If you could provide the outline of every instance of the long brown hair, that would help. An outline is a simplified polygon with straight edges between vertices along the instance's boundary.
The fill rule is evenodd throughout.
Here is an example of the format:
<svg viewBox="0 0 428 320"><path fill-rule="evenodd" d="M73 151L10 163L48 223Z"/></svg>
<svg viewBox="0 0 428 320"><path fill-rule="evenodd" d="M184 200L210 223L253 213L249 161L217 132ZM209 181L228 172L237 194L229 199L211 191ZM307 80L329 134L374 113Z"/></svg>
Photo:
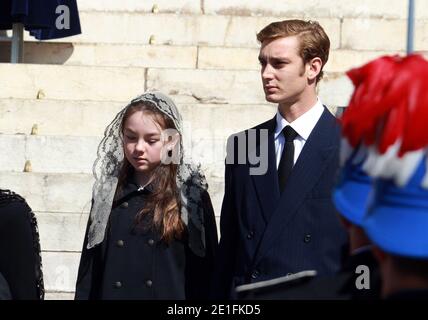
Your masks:
<svg viewBox="0 0 428 320"><path fill-rule="evenodd" d="M151 184L154 190L145 198L144 207L137 215L135 221L138 227L145 229L148 227L160 232L162 240L169 244L175 238L180 239L185 229L184 224L180 216L181 205L176 180L178 165L172 162L168 165L161 162L157 168L153 171ZM136 112L141 111L148 115L152 116L154 121L156 121L163 130L170 129L176 129L172 119L165 115L149 102L141 102L132 105L126 110L121 123L121 137L123 140L123 132L124 126L128 118ZM134 173L134 169L125 156L119 175L118 184L115 196L115 200L119 199L123 187ZM146 215L150 215L150 225L144 225Z"/></svg>

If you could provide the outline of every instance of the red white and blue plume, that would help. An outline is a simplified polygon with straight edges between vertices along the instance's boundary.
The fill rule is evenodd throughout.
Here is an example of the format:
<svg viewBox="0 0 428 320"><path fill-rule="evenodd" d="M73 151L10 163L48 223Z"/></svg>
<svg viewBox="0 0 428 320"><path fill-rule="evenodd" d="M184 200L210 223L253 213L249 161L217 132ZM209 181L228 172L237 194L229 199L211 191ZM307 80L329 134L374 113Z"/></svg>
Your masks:
<svg viewBox="0 0 428 320"><path fill-rule="evenodd" d="M372 177L391 178L399 186L404 186L409 180L427 151L428 138L428 62L420 55L411 55L406 57L392 56L385 56L375 60L361 67L350 70L347 74L353 83L355 87L350 103L341 119L342 131L341 164L345 162L356 148L360 148L365 158L363 165L363 170ZM428 188L428 173L422 181L422 186Z"/></svg>

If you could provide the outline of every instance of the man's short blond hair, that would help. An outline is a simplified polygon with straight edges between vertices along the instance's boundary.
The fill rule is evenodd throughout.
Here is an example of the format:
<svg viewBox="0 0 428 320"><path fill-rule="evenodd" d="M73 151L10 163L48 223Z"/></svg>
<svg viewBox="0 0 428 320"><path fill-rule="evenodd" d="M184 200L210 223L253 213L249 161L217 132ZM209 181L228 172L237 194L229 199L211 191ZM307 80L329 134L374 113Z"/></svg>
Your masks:
<svg viewBox="0 0 428 320"><path fill-rule="evenodd" d="M285 20L283 21L273 22L261 30L257 35L257 40L261 43L284 37L297 36L300 43L299 54L302 58L304 63L311 61L314 57L319 57L322 62L321 70L316 79L317 83L323 76L323 72L322 69L327 62L329 57L330 41L324 30L319 23L315 21L293 20Z"/></svg>

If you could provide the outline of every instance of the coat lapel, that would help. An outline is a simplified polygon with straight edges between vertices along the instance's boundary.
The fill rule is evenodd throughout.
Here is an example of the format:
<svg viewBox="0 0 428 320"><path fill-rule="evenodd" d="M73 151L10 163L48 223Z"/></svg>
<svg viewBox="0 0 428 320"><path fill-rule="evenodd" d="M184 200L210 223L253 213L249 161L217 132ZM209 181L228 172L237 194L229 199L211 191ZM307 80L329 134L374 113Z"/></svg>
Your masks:
<svg viewBox="0 0 428 320"><path fill-rule="evenodd" d="M330 157L334 155L334 150L339 148L332 137L335 135L334 130L335 126L333 122L335 119L326 108L320 119L310 135L290 175L289 180L282 194L279 199L279 203L276 207L273 203L262 202L264 207L273 211L272 216L268 223L257 251L254 261L255 266L264 256L295 214L309 191L314 187L327 164ZM262 201L272 201L274 197L265 195ZM271 176L270 184L274 184L278 189L278 182L274 183ZM265 186L268 182L267 176L266 178L262 178Z"/></svg>
<svg viewBox="0 0 428 320"><path fill-rule="evenodd" d="M269 221L271 215L275 210L280 196L277 173L275 153L274 136L274 132L276 124L275 118L272 119L256 129L268 129L268 137L267 141L262 139L255 150L252 151L253 156L257 151L257 155L261 157L265 157L260 150L266 150L266 146L262 146L267 144L267 160L266 157L261 161L267 161L268 165L267 171L265 174L257 175L250 175L255 186L256 192L258 199L257 199L261 205L263 217L266 223Z"/></svg>

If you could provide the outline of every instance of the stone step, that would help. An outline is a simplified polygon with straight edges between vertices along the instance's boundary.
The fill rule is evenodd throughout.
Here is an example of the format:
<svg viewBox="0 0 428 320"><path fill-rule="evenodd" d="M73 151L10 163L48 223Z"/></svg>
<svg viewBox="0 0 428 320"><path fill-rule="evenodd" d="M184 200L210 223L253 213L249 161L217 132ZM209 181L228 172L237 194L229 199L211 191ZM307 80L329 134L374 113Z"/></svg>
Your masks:
<svg viewBox="0 0 428 320"><path fill-rule="evenodd" d="M146 1L136 0L123 0L119 1L115 0L78 0L78 6L79 12L90 11L96 11L107 12L111 11L118 12L135 12L148 13L152 12L155 5L159 13L177 13L200 14L202 13L201 0L173 0L175 1L167 0Z"/></svg>
<svg viewBox="0 0 428 320"><path fill-rule="evenodd" d="M42 258L44 282L45 290L49 292L73 293L75 290L77 275L80 259L80 252L54 252L44 251L42 254Z"/></svg>
<svg viewBox="0 0 428 320"><path fill-rule="evenodd" d="M162 88L163 91L173 95L177 102L194 102L195 100L204 103L224 103L239 104L266 103L261 84L260 71L242 71L208 70L148 69L147 76L147 88ZM342 73L326 73L323 79L318 86L318 93L323 103L330 107L346 106L353 91L353 86L347 77Z"/></svg>
<svg viewBox="0 0 428 320"><path fill-rule="evenodd" d="M24 45L24 62L34 64L53 64L83 66L106 66L129 67L184 68L195 68L197 61L197 46L191 46L146 45L130 44L103 44L71 43L41 42L27 41ZM0 62L5 63L10 61L10 43L6 42L0 42Z"/></svg>
<svg viewBox="0 0 428 320"><path fill-rule="evenodd" d="M341 49L364 50L374 50L385 51L406 50L407 24L407 19L372 19L357 18L353 19L344 19L342 26ZM426 51L428 48L427 36L428 30L428 21L426 18L423 20L415 20L414 45L414 49L418 51Z"/></svg>
<svg viewBox="0 0 428 320"><path fill-rule="evenodd" d="M279 17L263 16L192 15L134 13L89 11L80 13L83 34L63 39L50 40L50 42L95 43L112 43L145 45L149 44L187 46L215 46L253 48L259 47L256 37L257 32L269 23L279 20ZM317 19L324 28L329 36L332 50L340 49L394 51L406 49L406 42L407 18L401 18L361 17L341 18L337 16L331 18L321 18ZM428 18L415 20L415 49L421 51L427 50L426 31L428 27ZM357 37L355 30L361 30L365 37ZM29 34L25 33L24 40L34 40ZM281 19L290 17L284 15ZM162 29L158 26L162 22Z"/></svg>
<svg viewBox="0 0 428 320"><path fill-rule="evenodd" d="M0 188L5 189L10 189L24 197L34 212L39 212L45 216L42 219L49 222L53 217L47 214L59 214L69 218L79 222L79 229L85 224L83 216L89 213L91 204L93 180L92 174L54 173L37 173L33 172L29 173L0 171ZM205 167L202 168L207 178L209 186L209 191L216 215L220 216L221 205L224 189L223 173L224 171L224 160L220 176L213 175L209 169ZM62 221L59 215L56 219ZM77 217L70 218L73 214ZM53 247L47 244L48 248ZM67 223L63 225L67 228Z"/></svg>
<svg viewBox="0 0 428 320"><path fill-rule="evenodd" d="M259 49L257 48L237 48L215 47L198 47L198 68L203 69L243 70L260 70L260 65L258 61ZM383 55L394 54L405 54L401 51L365 51L339 50L330 50L329 59L324 68L325 72L343 73L352 68L357 67L373 59Z"/></svg>
<svg viewBox="0 0 428 320"><path fill-rule="evenodd" d="M0 99L0 133L7 134L30 134L34 125L36 125L38 135L74 136L102 136L106 127L120 110L128 103L124 102L88 101L20 99ZM205 130L206 136L225 137L231 134L251 127L272 117L276 111L276 106L272 104L250 104L246 105L232 104L212 104L178 103L178 107L185 123L185 127L190 132Z"/></svg>
<svg viewBox="0 0 428 320"><path fill-rule="evenodd" d="M278 1L274 0L255 0L251 1L243 0L204 0L203 5L204 13L208 14L229 15L257 15L285 17L291 17L301 19L316 19L320 17L327 18L327 17L354 18L368 17L373 18L394 18L407 19L407 2L399 0L376 0L378 1L364 0L357 1L349 0L344 0L333 2L330 0L306 1L296 0ZM425 19L428 18L428 5L426 1L422 0L416 0L416 17Z"/></svg>
<svg viewBox="0 0 428 320"><path fill-rule="evenodd" d="M92 173L92 167L97 155L97 149L102 137L97 136L90 137L76 136L52 136L20 135L3 135L0 135L0 148L6 156L0 157L0 167L2 171L23 172L26 163L30 160L32 172L47 173ZM222 131L212 128L212 126L208 126L203 128L190 130L185 129L183 143L186 154L203 165L212 169L214 175L220 176L222 171L218 172L218 167L222 165L226 156L226 142L229 135L237 131L226 128ZM270 118L265 118L258 120L258 123ZM191 128L191 123L184 123L190 125L186 128Z"/></svg>
<svg viewBox="0 0 428 320"><path fill-rule="evenodd" d="M185 69L209 69L232 70L261 70L258 60L259 48L191 46L112 44L61 43L45 42L26 42L24 52L24 62L31 64L54 64L80 66L103 66L126 67L162 68ZM325 72L344 72L350 69L361 65L379 56L390 54L404 54L404 51L365 51L343 50L338 49L330 52L329 60L324 69ZM10 61L10 43L0 42L0 62L6 63Z"/></svg>
<svg viewBox="0 0 428 320"><path fill-rule="evenodd" d="M5 189L9 189L19 194L26 199L28 203L34 212L55 213L55 212L84 214L89 212L91 203L93 179L92 174L81 174L61 173L57 174L51 173L29 173L0 171L0 188Z"/></svg>
<svg viewBox="0 0 428 320"><path fill-rule="evenodd" d="M70 66L44 65L18 64L0 64L0 98L19 98L30 99L43 98L69 100L95 100L118 101L126 101L144 91L145 75L145 69L133 67L92 67Z"/></svg>
<svg viewBox="0 0 428 320"><path fill-rule="evenodd" d="M79 13L82 29L82 34L64 39L48 40L52 42L94 43L149 44L163 44L192 46L199 45L235 47L259 47L255 34L272 21L277 21L279 17L259 16L235 16L188 14L167 14L161 13L157 14L136 12L109 12L83 11ZM319 21L329 35L333 49L339 48L340 42L340 32L341 22L339 18L320 18ZM25 33L24 40L35 40L29 34Z"/></svg>
<svg viewBox="0 0 428 320"><path fill-rule="evenodd" d="M0 99L11 98L34 99L38 97L59 100L119 101L128 101L145 90L158 89L172 96L177 103L185 102L243 104L266 104L262 88L259 71L233 70L175 69L159 69L153 68L147 69L135 67L91 67L23 64L0 64ZM329 106L346 106L352 91L346 83L346 79L338 82L337 78L345 78L342 73L326 73L325 79L320 83L319 94L324 103ZM344 91L343 95L332 97L328 89L330 85L339 86L334 91ZM13 77L7 76L13 74Z"/></svg>
<svg viewBox="0 0 428 320"><path fill-rule="evenodd" d="M95 160L98 143L98 138L84 138L68 139L43 137L40 139L37 138L23 143L27 149L22 151L21 144L17 153L12 156L5 157L0 161L3 172L19 173L23 173L24 168L27 161L31 164L31 172L42 174L92 174L92 166ZM223 170L224 160L226 156L226 137L222 138L213 138L209 139L202 137L192 141L190 146L185 150L191 150L186 152L193 160L201 164L206 171L206 175L216 178L223 176ZM10 139L0 139L0 146L9 153L16 144L22 142L20 139ZM73 148L80 145L80 150ZM77 165L75 161L81 161ZM83 145L82 142L89 142Z"/></svg>
<svg viewBox="0 0 428 320"><path fill-rule="evenodd" d="M199 14L203 13L211 15L270 16L303 18L312 19L322 17L353 17L358 18L362 17L383 18L399 18L403 19L407 18L407 2L399 0L378 0L374 2L370 0L361 0L357 2L350 0L344 0L332 3L332 0L319 0L315 2L296 0L281 1L271 0L206 0L202 1L198 0L177 0L173 1L167 0L146 1L136 0L78 0L79 12L90 11L138 12L151 13L155 4L158 13L182 13ZM416 0L416 18L428 18L428 6L425 0Z"/></svg>
<svg viewBox="0 0 428 320"><path fill-rule="evenodd" d="M99 137L40 136L29 135L0 135L0 148L4 154L0 159L0 166L2 171L23 172L26 160L31 161L32 169L35 172L62 173L88 173L92 172L92 165L96 157L97 147L100 141Z"/></svg>
<svg viewBox="0 0 428 320"><path fill-rule="evenodd" d="M89 216L88 213L66 213L54 212L56 213L48 212L35 212L39 229L40 242L42 251L46 251L59 252L63 251L68 252L78 252L82 250L84 236Z"/></svg>
<svg viewBox="0 0 428 320"><path fill-rule="evenodd" d="M74 300L74 291L72 292L51 291L50 291L45 291L45 300L55 300L57 301L62 300Z"/></svg>

